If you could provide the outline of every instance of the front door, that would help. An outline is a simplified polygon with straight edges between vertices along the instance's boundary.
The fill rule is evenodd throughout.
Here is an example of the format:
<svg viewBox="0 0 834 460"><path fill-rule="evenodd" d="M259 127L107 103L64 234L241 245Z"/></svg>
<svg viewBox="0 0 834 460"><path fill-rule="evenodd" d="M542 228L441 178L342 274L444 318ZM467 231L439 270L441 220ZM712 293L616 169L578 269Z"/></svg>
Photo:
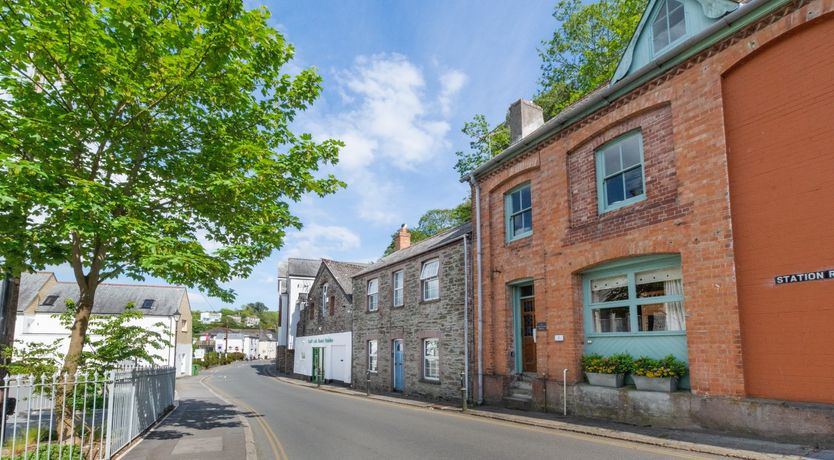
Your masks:
<svg viewBox="0 0 834 460"><path fill-rule="evenodd" d="M514 305L516 347L515 351L518 355L516 359L516 368L518 372L536 372L537 368L536 351L536 326L533 284L527 284L514 287L514 297L513 301Z"/></svg>
<svg viewBox="0 0 834 460"><path fill-rule="evenodd" d="M324 349L319 347L314 347L312 350L312 381L316 383L324 383L324 365L323 367L324 359Z"/></svg>
<svg viewBox="0 0 834 460"><path fill-rule="evenodd" d="M394 391L402 392L404 388L404 377L403 362L404 360L403 339L396 339L392 341L393 364L392 386Z"/></svg>

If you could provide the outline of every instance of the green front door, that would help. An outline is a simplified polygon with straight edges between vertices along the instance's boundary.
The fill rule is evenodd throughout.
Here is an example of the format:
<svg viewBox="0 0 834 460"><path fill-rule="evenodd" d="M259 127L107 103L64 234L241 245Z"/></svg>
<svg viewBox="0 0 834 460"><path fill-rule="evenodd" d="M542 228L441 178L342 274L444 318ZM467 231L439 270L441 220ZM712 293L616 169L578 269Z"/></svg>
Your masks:
<svg viewBox="0 0 834 460"><path fill-rule="evenodd" d="M325 376L323 362L324 364L324 348L316 347L311 350L313 351L312 358L312 381L316 383L324 383Z"/></svg>

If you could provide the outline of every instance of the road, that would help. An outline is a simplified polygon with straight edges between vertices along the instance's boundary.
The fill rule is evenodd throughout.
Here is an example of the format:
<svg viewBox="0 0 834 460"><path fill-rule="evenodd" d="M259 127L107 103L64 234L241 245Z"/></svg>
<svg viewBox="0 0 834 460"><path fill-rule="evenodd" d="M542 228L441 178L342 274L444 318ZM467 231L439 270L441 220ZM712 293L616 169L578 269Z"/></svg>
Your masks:
<svg viewBox="0 0 834 460"><path fill-rule="evenodd" d="M323 391L282 382L266 374L264 362L256 363L239 363L223 367L206 374L205 383L244 412L249 412L259 459L435 459L627 459L714 458L718 457L535 427L471 416L454 412L430 410Z"/></svg>

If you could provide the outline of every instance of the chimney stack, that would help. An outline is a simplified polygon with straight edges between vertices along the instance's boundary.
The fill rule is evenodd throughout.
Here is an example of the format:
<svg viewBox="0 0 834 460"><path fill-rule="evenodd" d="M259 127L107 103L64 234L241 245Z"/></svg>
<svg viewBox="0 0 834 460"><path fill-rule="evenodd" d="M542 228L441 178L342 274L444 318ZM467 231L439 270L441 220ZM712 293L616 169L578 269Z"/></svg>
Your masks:
<svg viewBox="0 0 834 460"><path fill-rule="evenodd" d="M544 124L543 113L543 109L531 101L520 99L509 106L509 115L510 143L513 144L525 137Z"/></svg>
<svg viewBox="0 0 834 460"><path fill-rule="evenodd" d="M394 247L395 251L401 250L409 247L411 242L411 235L407 228L406 224L402 224L402 225L394 239Z"/></svg>

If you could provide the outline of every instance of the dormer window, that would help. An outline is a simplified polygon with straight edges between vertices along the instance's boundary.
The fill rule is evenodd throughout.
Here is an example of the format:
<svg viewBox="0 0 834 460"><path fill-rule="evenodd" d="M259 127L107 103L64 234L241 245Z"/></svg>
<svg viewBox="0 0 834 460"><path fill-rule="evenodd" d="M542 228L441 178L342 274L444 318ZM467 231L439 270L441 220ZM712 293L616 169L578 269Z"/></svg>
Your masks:
<svg viewBox="0 0 834 460"><path fill-rule="evenodd" d="M655 55L659 53L675 43L686 34L685 14L683 1L677 0L664 0L658 9L657 14L652 24L653 50Z"/></svg>
<svg viewBox="0 0 834 460"><path fill-rule="evenodd" d="M141 307L143 309L152 309L155 301L154 299L145 299L142 304Z"/></svg>
<svg viewBox="0 0 834 460"><path fill-rule="evenodd" d="M50 295L45 298L45 299L42 304L42 305L47 306L53 306L55 302L58 298L58 296L54 295Z"/></svg>

